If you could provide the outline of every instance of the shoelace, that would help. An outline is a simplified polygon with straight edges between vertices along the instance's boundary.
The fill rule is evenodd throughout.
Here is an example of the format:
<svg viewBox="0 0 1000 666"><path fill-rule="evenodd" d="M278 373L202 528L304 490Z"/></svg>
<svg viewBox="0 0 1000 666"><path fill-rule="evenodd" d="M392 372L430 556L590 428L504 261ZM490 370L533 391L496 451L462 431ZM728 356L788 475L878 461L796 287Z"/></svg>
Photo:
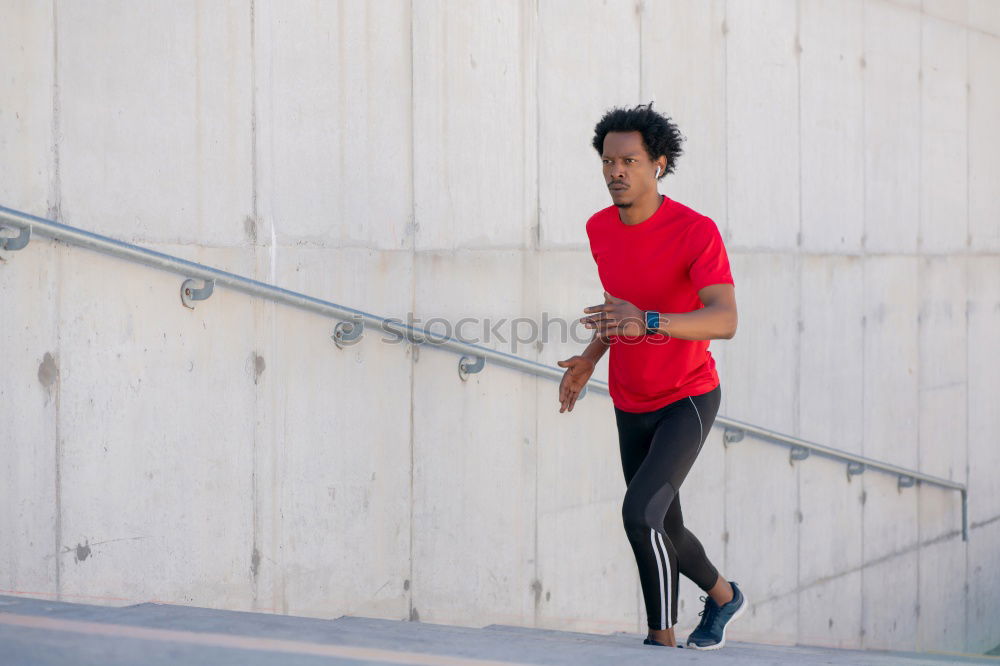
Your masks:
<svg viewBox="0 0 1000 666"><path fill-rule="evenodd" d="M713 626L721 608L714 601L710 603L708 598L704 596L699 598L705 605L704 609L697 614L702 618L696 630L699 631Z"/></svg>

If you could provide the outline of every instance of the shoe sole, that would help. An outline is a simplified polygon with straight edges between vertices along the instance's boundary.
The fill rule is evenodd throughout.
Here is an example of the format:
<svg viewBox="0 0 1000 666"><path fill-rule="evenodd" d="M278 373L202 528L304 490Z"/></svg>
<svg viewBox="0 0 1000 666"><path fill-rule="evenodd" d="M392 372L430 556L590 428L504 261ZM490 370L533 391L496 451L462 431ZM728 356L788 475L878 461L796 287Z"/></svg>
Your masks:
<svg viewBox="0 0 1000 666"><path fill-rule="evenodd" d="M743 603L726 625L724 627L721 641L719 643L707 646L699 646L689 642L686 647L693 649L705 651L721 649L725 646L726 638L726 632L729 626L740 617L745 611L748 605L748 599L744 593Z"/></svg>

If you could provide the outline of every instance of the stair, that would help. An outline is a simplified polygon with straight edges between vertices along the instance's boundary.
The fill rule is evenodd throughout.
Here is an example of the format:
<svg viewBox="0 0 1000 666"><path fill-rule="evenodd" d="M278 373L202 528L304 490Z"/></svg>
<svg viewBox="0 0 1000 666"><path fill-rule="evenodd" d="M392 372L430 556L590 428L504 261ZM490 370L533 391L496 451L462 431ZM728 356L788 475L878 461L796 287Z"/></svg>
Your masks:
<svg viewBox="0 0 1000 666"><path fill-rule="evenodd" d="M497 666L501 664L590 665L689 663L786 664L938 664L977 663L1000 664L996 656L845 650L815 647L730 643L722 651L708 652L643 646L640 635L621 633L603 635L498 625L476 628L347 616L332 620L152 603L120 607L101 606L0 595L0 661L4 666L74 664L163 664L274 665L289 666L327 664L441 664L447 666Z"/></svg>

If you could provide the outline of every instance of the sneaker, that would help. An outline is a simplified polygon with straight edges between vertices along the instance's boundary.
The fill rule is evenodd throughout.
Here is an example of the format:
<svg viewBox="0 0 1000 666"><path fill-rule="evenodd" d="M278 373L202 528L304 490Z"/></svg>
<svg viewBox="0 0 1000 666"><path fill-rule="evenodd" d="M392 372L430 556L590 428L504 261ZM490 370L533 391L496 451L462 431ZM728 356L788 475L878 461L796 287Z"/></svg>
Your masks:
<svg viewBox="0 0 1000 666"><path fill-rule="evenodd" d="M724 647L726 631L728 624L742 615L747 605L747 600L735 582L730 581L734 594L733 600L721 606L709 597L700 597L705 603L705 608L699 614L702 618L698 626L688 638L687 645L692 648L700 650L714 650Z"/></svg>
<svg viewBox="0 0 1000 666"><path fill-rule="evenodd" d="M668 645L664 644L653 639L647 637L644 641L644 645L652 645L656 646L669 647ZM679 644L675 646L678 648L683 648L683 645Z"/></svg>

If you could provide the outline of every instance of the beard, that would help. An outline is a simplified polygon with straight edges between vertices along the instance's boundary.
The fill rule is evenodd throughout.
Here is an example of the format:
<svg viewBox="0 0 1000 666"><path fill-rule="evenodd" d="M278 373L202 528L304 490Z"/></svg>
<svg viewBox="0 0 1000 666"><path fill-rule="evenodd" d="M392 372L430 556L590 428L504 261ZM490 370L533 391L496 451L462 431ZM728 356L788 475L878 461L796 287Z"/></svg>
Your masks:
<svg viewBox="0 0 1000 666"><path fill-rule="evenodd" d="M621 203L614 203L614 205L620 209L624 209L629 208L633 205L632 202L625 202Z"/></svg>

